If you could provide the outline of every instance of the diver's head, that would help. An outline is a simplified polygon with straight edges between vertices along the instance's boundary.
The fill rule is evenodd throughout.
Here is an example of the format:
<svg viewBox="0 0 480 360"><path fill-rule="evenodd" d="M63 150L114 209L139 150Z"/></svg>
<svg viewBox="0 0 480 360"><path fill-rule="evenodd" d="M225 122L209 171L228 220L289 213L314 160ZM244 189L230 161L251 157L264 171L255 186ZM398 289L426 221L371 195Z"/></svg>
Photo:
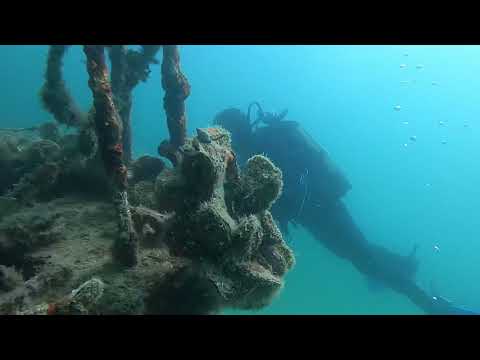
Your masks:
<svg viewBox="0 0 480 360"><path fill-rule="evenodd" d="M234 108L229 108L222 111L216 115L213 121L214 125L218 125L223 127L232 133L232 135L237 135L243 137L250 136L252 131L250 123L246 115L241 110Z"/></svg>
<svg viewBox="0 0 480 360"><path fill-rule="evenodd" d="M250 156L253 155L254 139L253 135L260 124L270 126L283 120L289 111L285 110L278 114L276 113L264 112L261 106L258 102L255 101L249 104L246 114L240 110L235 108L229 108L217 114L213 121L213 125L221 126L231 133L232 147L239 157L245 159ZM256 118L251 119L251 112L256 107L257 109Z"/></svg>
<svg viewBox="0 0 480 360"><path fill-rule="evenodd" d="M241 157L245 157L249 156L248 152L250 151L251 143L253 139L253 134L252 127L248 118L247 115L240 110L235 108L229 108L222 111L216 115L213 121L213 124L224 128L231 133L232 147L235 152Z"/></svg>

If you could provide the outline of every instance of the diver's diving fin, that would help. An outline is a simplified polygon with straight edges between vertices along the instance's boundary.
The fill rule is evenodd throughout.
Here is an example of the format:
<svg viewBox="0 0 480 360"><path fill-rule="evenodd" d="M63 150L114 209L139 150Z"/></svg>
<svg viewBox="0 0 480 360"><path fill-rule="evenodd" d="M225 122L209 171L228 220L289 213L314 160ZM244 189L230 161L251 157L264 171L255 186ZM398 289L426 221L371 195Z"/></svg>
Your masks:
<svg viewBox="0 0 480 360"><path fill-rule="evenodd" d="M280 114L279 113L276 117L278 121L282 121L286 116L288 113L288 109L283 110Z"/></svg>

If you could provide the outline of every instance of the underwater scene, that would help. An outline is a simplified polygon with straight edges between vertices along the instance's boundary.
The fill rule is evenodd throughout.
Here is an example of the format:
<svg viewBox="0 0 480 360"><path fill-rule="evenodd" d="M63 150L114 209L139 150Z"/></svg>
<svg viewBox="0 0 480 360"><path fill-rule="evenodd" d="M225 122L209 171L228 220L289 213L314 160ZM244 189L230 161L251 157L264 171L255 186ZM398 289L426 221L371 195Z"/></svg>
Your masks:
<svg viewBox="0 0 480 360"><path fill-rule="evenodd" d="M0 45L1 80L0 155L0 315L141 315L145 314L244 315L470 315L480 313L478 219L480 171L474 156L480 152L480 46L379 45Z"/></svg>

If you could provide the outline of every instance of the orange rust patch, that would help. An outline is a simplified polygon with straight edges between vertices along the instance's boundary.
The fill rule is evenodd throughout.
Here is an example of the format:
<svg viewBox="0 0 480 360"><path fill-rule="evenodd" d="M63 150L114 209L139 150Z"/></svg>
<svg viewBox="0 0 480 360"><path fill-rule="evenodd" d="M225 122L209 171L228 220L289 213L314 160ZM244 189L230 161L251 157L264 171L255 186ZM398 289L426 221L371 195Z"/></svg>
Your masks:
<svg viewBox="0 0 480 360"><path fill-rule="evenodd" d="M233 154L231 151L227 150L225 154L225 160L227 164L232 162L236 159L235 158Z"/></svg>
<svg viewBox="0 0 480 360"><path fill-rule="evenodd" d="M118 154L122 154L123 152L123 147L122 143L117 143L117 144L113 146L113 151Z"/></svg>
<svg viewBox="0 0 480 360"><path fill-rule="evenodd" d="M218 132L220 131L216 128L207 128L206 130L209 134L210 135L216 137L214 136L222 135Z"/></svg>
<svg viewBox="0 0 480 360"><path fill-rule="evenodd" d="M57 307L56 304L52 303L49 303L48 306L47 315L55 315L56 311L57 311Z"/></svg>

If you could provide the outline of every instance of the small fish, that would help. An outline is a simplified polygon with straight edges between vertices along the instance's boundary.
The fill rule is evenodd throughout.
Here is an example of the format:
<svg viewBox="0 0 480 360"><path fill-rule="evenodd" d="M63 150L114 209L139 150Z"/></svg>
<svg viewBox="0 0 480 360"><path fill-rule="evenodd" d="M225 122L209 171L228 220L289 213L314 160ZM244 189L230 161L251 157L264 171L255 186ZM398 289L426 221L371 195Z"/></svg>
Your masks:
<svg viewBox="0 0 480 360"><path fill-rule="evenodd" d="M440 143L443 144L447 144L447 142L448 141L444 140Z"/></svg>
<svg viewBox="0 0 480 360"><path fill-rule="evenodd" d="M435 81L434 80L431 84L434 86L438 85L439 84Z"/></svg>
<svg viewBox="0 0 480 360"><path fill-rule="evenodd" d="M439 125L442 126L444 125L444 122L443 121L439 121Z"/></svg>
<svg viewBox="0 0 480 360"><path fill-rule="evenodd" d="M423 69L424 67L424 65L423 64L420 64L416 65L416 68L419 69Z"/></svg>
<svg viewBox="0 0 480 360"><path fill-rule="evenodd" d="M400 111L401 110L401 106L399 105L395 105L394 108L395 111Z"/></svg>
<svg viewBox="0 0 480 360"><path fill-rule="evenodd" d="M433 249L435 250L433 251L439 252L440 250L439 246L438 245L434 245Z"/></svg>
<svg viewBox="0 0 480 360"><path fill-rule="evenodd" d="M408 57L410 55L408 53L404 53L403 56Z"/></svg>
<svg viewBox="0 0 480 360"><path fill-rule="evenodd" d="M416 142L417 139L416 136L411 136L410 139L411 141Z"/></svg>
<svg viewBox="0 0 480 360"><path fill-rule="evenodd" d="M408 66L406 64L402 64L401 63L400 68L404 68Z"/></svg>

